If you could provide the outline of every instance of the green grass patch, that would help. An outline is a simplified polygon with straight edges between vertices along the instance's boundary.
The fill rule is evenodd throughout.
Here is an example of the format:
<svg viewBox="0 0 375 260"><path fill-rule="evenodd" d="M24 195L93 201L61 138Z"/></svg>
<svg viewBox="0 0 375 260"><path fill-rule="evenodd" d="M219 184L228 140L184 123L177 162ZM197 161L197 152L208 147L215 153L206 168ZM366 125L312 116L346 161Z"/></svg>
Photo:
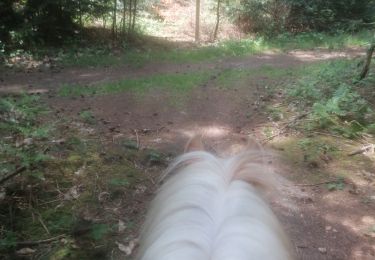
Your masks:
<svg viewBox="0 0 375 260"><path fill-rule="evenodd" d="M334 138L321 136L311 136L307 138L290 137L272 143L274 148L281 151L280 153L284 160L289 164L294 166L295 171L291 172L291 178L297 182L306 183L318 183L322 181L326 181L335 177L342 177L341 170L337 171L337 168L331 169L329 165L332 164L337 160L347 157L345 153L341 149ZM330 164L327 163L329 160Z"/></svg>
<svg viewBox="0 0 375 260"><path fill-rule="evenodd" d="M356 33L345 33L331 34L312 32L296 34L296 35L291 34L287 33L279 35L277 37L269 39L269 45L280 50L284 50L284 51L296 49L305 49L322 48L332 50L337 50L349 47L360 47L366 46L373 37L373 33L370 31L363 31Z"/></svg>
<svg viewBox="0 0 375 260"><path fill-rule="evenodd" d="M229 57L244 56L261 53L269 50L276 51L286 51L296 49L304 49L323 48L333 50L337 50L348 47L352 47L365 46L373 36L369 30L352 34L347 33L332 35L321 33L303 33L295 35L291 34L282 34L273 38L255 37L251 37L240 40L231 40L213 44L208 46L184 48L171 48L164 50L159 48L155 49L151 46L140 50L133 48L127 50L122 53L113 53L107 48L80 48L58 53L58 59L62 66L86 67L92 67L115 66L126 64L134 67L140 67L150 62L189 63L197 63L207 61L214 61L222 58Z"/></svg>
<svg viewBox="0 0 375 260"><path fill-rule="evenodd" d="M192 73L176 74L168 74L154 75L142 78L134 79L127 79L114 82L109 82L91 86L73 85L63 85L59 91L59 96L68 97L84 95L102 95L112 93L117 93L127 91L132 91L140 94L152 89L166 89L175 93L183 93L190 90L208 80L209 76L209 72L190 72Z"/></svg>
<svg viewBox="0 0 375 260"><path fill-rule="evenodd" d="M280 155L288 165L293 165L288 176L295 182L303 184L315 184L329 181L329 183L322 185L328 191L339 191L345 189L352 181L356 183L362 172L371 172L373 169L374 159L369 156L349 156L347 155L358 148L358 143L345 141L343 142L344 138L339 139L333 136L316 134L305 136L291 136L273 141L272 144L273 148L280 151Z"/></svg>
<svg viewBox="0 0 375 260"><path fill-rule="evenodd" d="M53 124L45 124L42 119L48 111L40 102L38 97L25 95L14 98L8 97L0 98L0 177L7 175L17 168L22 166L28 168L28 173L31 174L38 172L41 168L41 164L49 159L43 152L44 146L53 128Z"/></svg>
<svg viewBox="0 0 375 260"><path fill-rule="evenodd" d="M224 57L241 56L259 53L270 49L271 47L261 38L257 39L246 39L238 41L227 41L213 45L201 47L196 47L173 49L166 50L154 49L149 48L141 51L134 48L128 50L120 54L115 54L106 49L98 48L87 48L66 52L60 52L58 59L61 65L71 67L92 67L115 66L125 64L134 67L140 67L150 62L189 63L197 63L205 61L213 61Z"/></svg>
<svg viewBox="0 0 375 260"><path fill-rule="evenodd" d="M164 42L156 43L154 39L145 37L137 36L136 43L132 46L124 45L122 50L118 50L114 51L106 45L84 44L85 48L80 45L67 46L65 49L47 48L38 48L29 51L21 50L16 50L10 53L4 54L4 66L18 68L26 65L18 61L17 57L21 58L20 60L41 61L46 56L50 57L60 65L66 67L104 67L126 65L133 67L141 67L151 62L158 63L164 62L171 63L196 63L208 61L216 61L228 57L244 56L261 53L267 51L282 52L297 49L305 49L321 48L333 50L337 50L349 47L361 47L366 46L373 37L371 31L363 31L356 33L344 33L330 34L309 32L309 33L292 34L288 33L278 35L272 38L267 38L259 36L250 36L247 38L239 40L229 40L204 46L180 48L172 47L173 44Z"/></svg>
<svg viewBox="0 0 375 260"><path fill-rule="evenodd" d="M81 111L79 115L80 117L83 121L84 122L88 124L93 124L97 121L96 120L94 116L91 111L87 110L83 110L85 111Z"/></svg>

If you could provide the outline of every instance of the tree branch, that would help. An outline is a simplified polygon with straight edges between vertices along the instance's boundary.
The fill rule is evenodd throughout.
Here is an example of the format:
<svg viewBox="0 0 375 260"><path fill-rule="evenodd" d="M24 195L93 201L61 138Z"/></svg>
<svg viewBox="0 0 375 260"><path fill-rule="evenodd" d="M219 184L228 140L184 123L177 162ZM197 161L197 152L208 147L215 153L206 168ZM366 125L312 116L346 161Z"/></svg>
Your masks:
<svg viewBox="0 0 375 260"><path fill-rule="evenodd" d="M22 167L17 168L14 172L8 175L1 179L0 180L0 185L1 185L8 180L12 178L21 173L27 169L28 168L24 166L20 166Z"/></svg>
<svg viewBox="0 0 375 260"><path fill-rule="evenodd" d="M32 246L42 244L53 242L62 238L66 236L67 235L63 234L61 235L47 239L43 240L31 241L25 241L17 242L17 245L20 246Z"/></svg>

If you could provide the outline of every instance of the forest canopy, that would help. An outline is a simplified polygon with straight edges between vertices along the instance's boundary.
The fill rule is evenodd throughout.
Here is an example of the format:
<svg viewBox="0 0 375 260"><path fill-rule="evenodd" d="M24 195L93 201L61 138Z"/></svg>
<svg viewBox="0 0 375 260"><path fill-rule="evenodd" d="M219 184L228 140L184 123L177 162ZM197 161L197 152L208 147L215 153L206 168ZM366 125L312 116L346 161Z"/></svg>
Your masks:
<svg viewBox="0 0 375 260"><path fill-rule="evenodd" d="M35 0L1 0L0 5L0 49L8 49L12 47L29 47L43 45L59 45L76 37L86 25L95 25L95 21L100 20L110 25L113 35L120 32L124 35L134 31L136 20L137 11L149 11L151 6L161 1L155 0ZM241 29L247 32L253 32L265 35L271 35L288 32L294 33L310 31L325 32L354 31L373 26L375 19L375 0L236 0L232 1L228 0L222 4L225 11Z"/></svg>

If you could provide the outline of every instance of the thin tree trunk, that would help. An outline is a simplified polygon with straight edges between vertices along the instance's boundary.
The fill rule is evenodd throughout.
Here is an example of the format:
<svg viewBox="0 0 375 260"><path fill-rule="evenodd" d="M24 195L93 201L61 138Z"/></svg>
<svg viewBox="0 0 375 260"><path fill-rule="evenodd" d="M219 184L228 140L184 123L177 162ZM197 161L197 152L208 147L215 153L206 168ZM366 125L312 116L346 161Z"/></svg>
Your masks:
<svg viewBox="0 0 375 260"><path fill-rule="evenodd" d="M133 19L132 26L132 30L134 33L135 23L136 18L137 6L137 0L134 0L133 13Z"/></svg>
<svg viewBox="0 0 375 260"><path fill-rule="evenodd" d="M126 30L126 0L121 1L123 2L123 15L122 28L122 32L125 36Z"/></svg>
<svg viewBox="0 0 375 260"><path fill-rule="evenodd" d="M82 29L83 25L82 16L83 11L82 13L82 8L81 1L79 1L78 5L79 3L79 20L80 26Z"/></svg>
<svg viewBox="0 0 375 260"><path fill-rule="evenodd" d="M200 41L200 0L196 0L196 15L195 32L195 41L198 42Z"/></svg>
<svg viewBox="0 0 375 260"><path fill-rule="evenodd" d="M369 72L370 67L373 54L375 50L375 43L372 43L372 44L368 50L367 53L366 62L364 67L360 75L360 80L362 80L367 77L367 76Z"/></svg>
<svg viewBox="0 0 375 260"><path fill-rule="evenodd" d="M117 0L114 0L113 18L112 29L112 35L114 41L116 38L116 22L117 6Z"/></svg>
<svg viewBox="0 0 375 260"><path fill-rule="evenodd" d="M129 12L129 20L128 29L128 33L129 35L131 31L132 21L132 0L129 0L129 10L128 8Z"/></svg>
<svg viewBox="0 0 375 260"><path fill-rule="evenodd" d="M221 1L219 0L217 0L216 21L215 30L214 28L213 40L216 40L217 38L218 31L220 19L220 7Z"/></svg>

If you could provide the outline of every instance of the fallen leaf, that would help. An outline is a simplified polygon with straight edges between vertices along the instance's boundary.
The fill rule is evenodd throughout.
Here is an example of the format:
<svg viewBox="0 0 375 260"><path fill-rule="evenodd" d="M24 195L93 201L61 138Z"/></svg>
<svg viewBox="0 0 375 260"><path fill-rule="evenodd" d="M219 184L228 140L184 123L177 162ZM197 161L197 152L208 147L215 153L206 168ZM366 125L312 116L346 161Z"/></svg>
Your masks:
<svg viewBox="0 0 375 260"><path fill-rule="evenodd" d="M129 246L125 246L125 245L118 242L114 242L117 244L120 251L126 254L126 256L127 256L131 255L133 251L138 244L138 239L133 239L135 240L130 241L128 245Z"/></svg>
<svg viewBox="0 0 375 260"><path fill-rule="evenodd" d="M98 196L98 200L101 202L105 201L109 198L110 194L107 192L101 192Z"/></svg>
<svg viewBox="0 0 375 260"><path fill-rule="evenodd" d="M140 194L144 193L147 189L148 188L144 185L138 185L136 188L135 192L136 194Z"/></svg>
<svg viewBox="0 0 375 260"><path fill-rule="evenodd" d="M83 165L83 166L78 169L78 170L74 172L74 174L79 176L80 175L83 173L86 168L86 164Z"/></svg>
<svg viewBox="0 0 375 260"><path fill-rule="evenodd" d="M69 200L67 201L74 199L78 199L80 195L78 190L79 188L78 186L74 186L70 188L64 195L64 200Z"/></svg>
<svg viewBox="0 0 375 260"><path fill-rule="evenodd" d="M323 254L326 254L327 253L327 249L325 248L318 248L318 251Z"/></svg>
<svg viewBox="0 0 375 260"><path fill-rule="evenodd" d="M36 252L36 250L29 248L23 248L15 252L19 255L28 255L32 254Z"/></svg>
<svg viewBox="0 0 375 260"><path fill-rule="evenodd" d="M125 223L121 220L119 220L118 225L118 232L121 233L126 229L126 227Z"/></svg>

